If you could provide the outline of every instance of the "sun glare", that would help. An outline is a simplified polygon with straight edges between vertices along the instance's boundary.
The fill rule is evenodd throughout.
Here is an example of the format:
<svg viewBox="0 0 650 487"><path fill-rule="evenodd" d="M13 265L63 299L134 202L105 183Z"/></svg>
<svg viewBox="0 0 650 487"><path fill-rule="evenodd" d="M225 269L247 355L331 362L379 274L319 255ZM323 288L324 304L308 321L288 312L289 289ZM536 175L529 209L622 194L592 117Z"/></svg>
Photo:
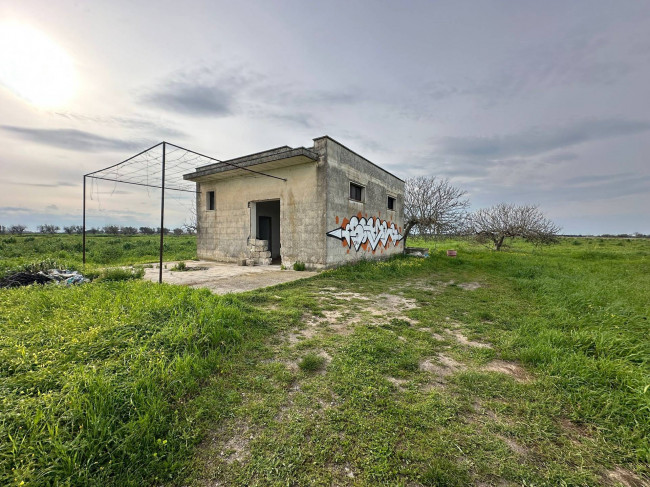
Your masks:
<svg viewBox="0 0 650 487"><path fill-rule="evenodd" d="M64 105L73 95L76 89L76 74L72 58L59 46L41 31L26 25L14 22L0 23L0 84L25 100L39 107L46 108L52 108Z"/></svg>

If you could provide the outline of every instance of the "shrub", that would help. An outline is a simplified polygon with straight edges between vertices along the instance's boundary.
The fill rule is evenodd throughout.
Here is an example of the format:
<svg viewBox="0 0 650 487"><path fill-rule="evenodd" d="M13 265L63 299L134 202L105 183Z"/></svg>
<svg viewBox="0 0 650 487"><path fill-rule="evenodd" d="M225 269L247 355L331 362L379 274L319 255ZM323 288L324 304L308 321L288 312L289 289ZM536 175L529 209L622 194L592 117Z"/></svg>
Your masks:
<svg viewBox="0 0 650 487"><path fill-rule="evenodd" d="M293 264L293 269L296 271L304 271L306 267L305 268L305 263L303 262L298 261Z"/></svg>
<svg viewBox="0 0 650 487"><path fill-rule="evenodd" d="M188 270L188 269L185 262L184 261L180 261L174 266L169 270L174 271L180 271L180 272Z"/></svg>

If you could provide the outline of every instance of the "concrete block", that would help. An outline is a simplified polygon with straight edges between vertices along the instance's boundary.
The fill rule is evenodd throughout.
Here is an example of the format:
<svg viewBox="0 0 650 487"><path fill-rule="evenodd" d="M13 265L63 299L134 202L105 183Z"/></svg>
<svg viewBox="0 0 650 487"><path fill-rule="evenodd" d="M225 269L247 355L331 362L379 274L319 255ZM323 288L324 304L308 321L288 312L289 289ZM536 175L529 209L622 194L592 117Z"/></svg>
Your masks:
<svg viewBox="0 0 650 487"><path fill-rule="evenodd" d="M270 265L272 261L273 260L269 257L270 258L265 258L257 259L258 264L261 265Z"/></svg>
<svg viewBox="0 0 650 487"><path fill-rule="evenodd" d="M254 259L246 259L245 261L247 266L255 266L256 264L256 260Z"/></svg>

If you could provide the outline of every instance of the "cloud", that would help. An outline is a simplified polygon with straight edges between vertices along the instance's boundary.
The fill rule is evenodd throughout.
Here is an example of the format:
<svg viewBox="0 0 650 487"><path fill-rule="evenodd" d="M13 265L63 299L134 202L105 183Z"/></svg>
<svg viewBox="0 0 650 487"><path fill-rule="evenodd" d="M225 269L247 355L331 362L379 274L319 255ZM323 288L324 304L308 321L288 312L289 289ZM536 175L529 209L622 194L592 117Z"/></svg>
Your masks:
<svg viewBox="0 0 650 487"><path fill-rule="evenodd" d="M150 106L176 113L198 117L224 117L230 115L245 115L256 119L261 118L306 127L315 127L315 112L336 105L349 106L368 99L368 91L357 87L336 87L317 88L313 86L305 86L280 79L270 79L264 74L246 67L210 66L199 66L191 69L172 73L156 87L147 90L139 95L140 100Z"/></svg>
<svg viewBox="0 0 650 487"><path fill-rule="evenodd" d="M434 139L438 149L438 154L468 158L479 158L485 160L533 156L577 145L585 142L641 133L650 130L650 122L627 120L610 119L604 120L583 121L570 126L557 127L542 129L537 128L513 134L487 137L466 136L462 137L445 137Z"/></svg>
<svg viewBox="0 0 650 487"><path fill-rule="evenodd" d="M233 99L232 94L215 85L195 84L189 81L173 81L141 97L148 104L174 112L200 117L211 116L225 116L231 114Z"/></svg>
<svg viewBox="0 0 650 487"><path fill-rule="evenodd" d="M143 143L139 142L105 137L79 130L73 129L39 129L6 125L1 125L0 129L29 141L69 150L83 152L115 151L134 150L143 147Z"/></svg>
<svg viewBox="0 0 650 487"><path fill-rule="evenodd" d="M452 79L437 78L426 81L421 85L420 92L424 97L436 102L454 98L471 96L476 98L486 106L501 102L510 102L516 97L524 97L538 94L552 89L573 86L602 86L613 85L633 72L640 61L627 52L623 53L614 41L603 38L599 33L585 32L571 34L552 41L546 39L543 43L525 46L518 49L511 55L505 58L483 77L467 77Z"/></svg>
<svg viewBox="0 0 650 487"><path fill-rule="evenodd" d="M5 207L0 207L0 212L8 212L15 213L13 212L22 213L30 213L32 210L28 208L22 207L3 206Z"/></svg>
<svg viewBox="0 0 650 487"><path fill-rule="evenodd" d="M54 182L48 183L42 183L27 181L17 181L5 180L2 182L11 185L15 185L35 187L76 187L79 185L77 184L61 181Z"/></svg>
<svg viewBox="0 0 650 487"><path fill-rule="evenodd" d="M114 127L140 130L157 136L161 138L166 137L183 137L187 134L177 129L168 127L166 123L159 123L135 117L111 116L92 116L70 112L54 112L54 115L71 120L78 121L83 123L92 122Z"/></svg>
<svg viewBox="0 0 650 487"><path fill-rule="evenodd" d="M47 210L58 210L58 206L53 204L49 205L44 208Z"/></svg>

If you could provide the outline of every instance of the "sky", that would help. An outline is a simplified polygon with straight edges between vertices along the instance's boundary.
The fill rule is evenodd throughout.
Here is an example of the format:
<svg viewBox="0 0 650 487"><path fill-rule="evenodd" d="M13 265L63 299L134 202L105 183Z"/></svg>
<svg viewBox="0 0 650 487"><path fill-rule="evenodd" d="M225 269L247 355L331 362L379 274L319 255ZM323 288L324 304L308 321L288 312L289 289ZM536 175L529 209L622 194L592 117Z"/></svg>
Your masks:
<svg viewBox="0 0 650 487"><path fill-rule="evenodd" d="M536 204L568 234L650 233L650 1L325 1L124 1L10 0L0 3L0 225L81 225L82 174L104 168L164 140L223 160L279 146L310 147L317 136L328 135L400 177L427 175L445 177L466 191L474 209L501 203ZM159 191L100 181L88 188L88 227L107 224L159 227ZM167 192L166 226L176 227L189 218L191 194Z"/></svg>

